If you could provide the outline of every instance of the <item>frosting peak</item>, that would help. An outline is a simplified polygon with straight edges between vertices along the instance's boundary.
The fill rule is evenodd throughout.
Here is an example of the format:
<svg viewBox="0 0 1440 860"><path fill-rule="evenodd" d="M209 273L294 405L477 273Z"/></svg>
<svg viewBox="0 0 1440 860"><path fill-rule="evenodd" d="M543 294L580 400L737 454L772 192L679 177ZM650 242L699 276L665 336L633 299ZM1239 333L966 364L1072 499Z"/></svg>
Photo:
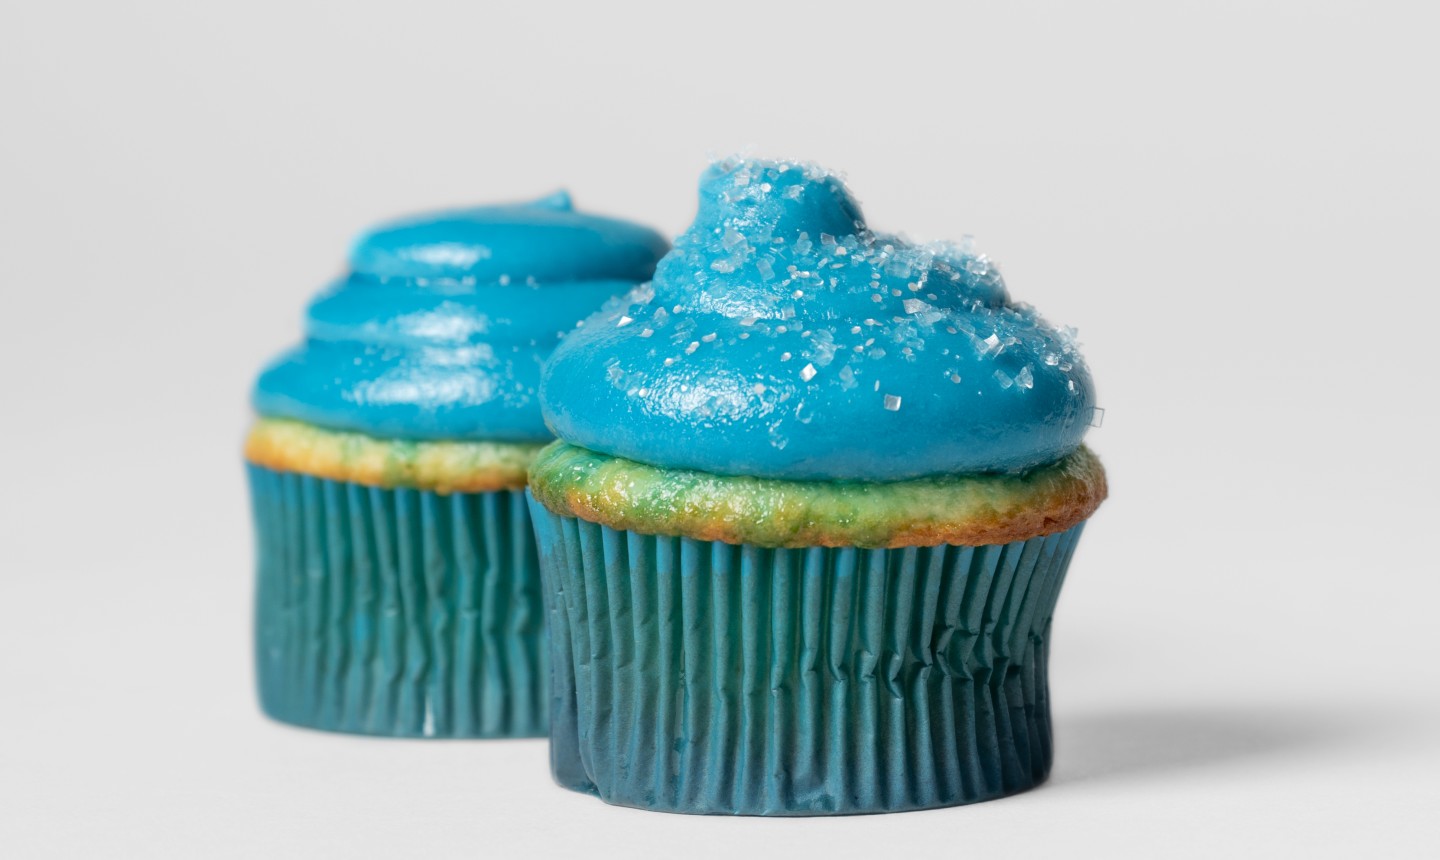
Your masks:
<svg viewBox="0 0 1440 860"><path fill-rule="evenodd" d="M576 212L569 194L563 190L531 202L448 211L392 221L363 234L352 247L349 260L352 271L378 278L424 278L531 283L561 280L644 280L650 277L657 257L665 252L666 242L653 231L635 224Z"/></svg>
<svg viewBox="0 0 1440 860"><path fill-rule="evenodd" d="M846 235L864 227L859 205L839 178L813 165L786 162L762 163L731 160L714 164L702 175L699 188L699 209L691 232L705 224L725 251L734 252L741 242L769 243L777 239L795 239L801 231Z"/></svg>
<svg viewBox="0 0 1440 860"><path fill-rule="evenodd" d="M253 396L257 410L265 417L294 419L327 428L401 439L543 441L549 438L537 405L540 364L567 330L605 301L649 277L668 244L657 233L642 226L576 211L564 191L531 202L457 210L389 222L362 235L350 250L350 271L309 305L304 344L278 358L260 377Z"/></svg>
<svg viewBox="0 0 1440 860"><path fill-rule="evenodd" d="M1094 409L1093 385L1072 339L1050 327L1029 306L1013 303L994 264L965 244L918 245L868 229L858 204L838 178L812 165L729 159L702 175L697 219L659 264L653 282L593 316L557 349L542 380L542 407L556 435L579 446L656 465L720 473L803 480L898 480L937 474L1019 472L1060 459L1079 447Z"/></svg>

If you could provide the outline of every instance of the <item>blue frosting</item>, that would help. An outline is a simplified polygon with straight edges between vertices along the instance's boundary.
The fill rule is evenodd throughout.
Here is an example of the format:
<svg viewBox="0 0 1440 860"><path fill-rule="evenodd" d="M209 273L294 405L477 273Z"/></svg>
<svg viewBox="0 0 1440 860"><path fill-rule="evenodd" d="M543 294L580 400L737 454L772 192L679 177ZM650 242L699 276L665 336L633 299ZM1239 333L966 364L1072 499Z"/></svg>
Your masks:
<svg viewBox="0 0 1440 860"><path fill-rule="evenodd" d="M1029 306L1012 302L993 262L961 245L917 245L867 229L857 203L838 179L810 165L733 160L714 165L701 179L697 220L659 264L654 280L592 316L557 349L543 372L541 399L546 418L557 437L594 450L666 467L784 479L896 480L939 474L1023 471L1062 458L1079 447L1094 412L1092 379L1071 337L1049 326Z"/></svg>
<svg viewBox="0 0 1440 860"><path fill-rule="evenodd" d="M454 211L388 223L360 237L350 253L350 271L308 307L305 343L279 357L259 377L252 400L261 415L292 418L329 428L394 438L541 441L549 438L537 401L541 365L563 334L605 302L649 278L668 245L660 235L640 225L576 212L563 192L535 202Z"/></svg>

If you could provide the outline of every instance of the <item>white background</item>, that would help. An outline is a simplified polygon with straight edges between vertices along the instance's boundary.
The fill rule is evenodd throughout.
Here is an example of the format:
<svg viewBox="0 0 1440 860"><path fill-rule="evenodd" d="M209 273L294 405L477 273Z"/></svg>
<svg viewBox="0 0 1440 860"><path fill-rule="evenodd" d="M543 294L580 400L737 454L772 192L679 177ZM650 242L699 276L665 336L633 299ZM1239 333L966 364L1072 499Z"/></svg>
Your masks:
<svg viewBox="0 0 1440 860"><path fill-rule="evenodd" d="M1440 687L1437 588L1437 238L1440 234L1437 20L1426 6L1225 3L1061 5L768 3L521 5L323 2L4 4L0 16L0 856L11 857L681 857L1440 856ZM1014 295L1079 328L1108 417L1090 441L1109 466L1113 496L1089 527L1060 604L1052 667L1059 751L1050 783L1024 796L948 811L830 820L701 819L616 809L550 784L544 742L399 742L317 734L269 723L256 711L250 664L251 539L239 451L252 376L265 359L297 338L303 304L339 267L349 237L375 219L434 206L514 199L568 186L582 206L683 230L706 157L736 151L807 158L844 171L876 226L930 239L971 234L1002 266Z"/></svg>

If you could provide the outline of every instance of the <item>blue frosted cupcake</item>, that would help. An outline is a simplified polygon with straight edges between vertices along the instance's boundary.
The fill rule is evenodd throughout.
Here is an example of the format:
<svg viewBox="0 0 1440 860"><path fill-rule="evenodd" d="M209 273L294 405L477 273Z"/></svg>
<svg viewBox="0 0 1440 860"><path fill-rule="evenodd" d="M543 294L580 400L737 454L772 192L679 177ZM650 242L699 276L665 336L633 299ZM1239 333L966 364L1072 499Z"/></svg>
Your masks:
<svg viewBox="0 0 1440 860"><path fill-rule="evenodd" d="M303 344L279 357L260 375L252 399L259 416L245 444L257 535L256 661L261 705L276 720L321 729L391 736L494 737L541 735L547 730L548 655L533 533L523 491L527 467L549 438L538 405L540 366L563 334L608 299L649 278L667 242L638 225L576 212L563 194L532 203L447 212L384 225L362 236L350 251L350 271L310 305Z"/></svg>
<svg viewBox="0 0 1440 860"><path fill-rule="evenodd" d="M1053 757L1046 670L1052 609L1083 524L1107 494L1101 463L1080 443L1096 412L1091 378L1072 341L1010 298L994 265L962 246L918 246L870 230L842 182L815 167L787 163L730 160L705 173L696 221L660 263L654 281L590 318L558 347L544 370L540 393L546 419L558 438L532 464L530 486L553 635L552 767L558 783L617 804L672 812L783 815L874 813L970 803L1024 790L1045 779Z"/></svg>

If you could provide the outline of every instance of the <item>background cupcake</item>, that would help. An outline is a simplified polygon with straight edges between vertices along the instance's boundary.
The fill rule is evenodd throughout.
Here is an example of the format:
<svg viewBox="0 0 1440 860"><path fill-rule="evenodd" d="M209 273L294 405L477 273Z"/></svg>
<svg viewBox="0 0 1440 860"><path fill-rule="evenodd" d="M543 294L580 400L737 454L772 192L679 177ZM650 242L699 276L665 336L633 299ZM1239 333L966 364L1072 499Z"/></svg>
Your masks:
<svg viewBox="0 0 1440 860"><path fill-rule="evenodd" d="M858 206L838 179L810 165L730 160L703 176L696 222L658 266L654 282L593 317L562 343L546 366L541 393L546 418L561 441L541 452L530 476L556 655L552 760L557 781L615 803L670 811L783 815L876 812L971 803L1028 788L1046 777L1052 758L1046 673L1050 615L1082 524L1105 497L1104 470L1081 441L1095 414L1092 380L1072 341L1010 298L993 264L962 246L917 246L866 229Z"/></svg>
<svg viewBox="0 0 1440 860"><path fill-rule="evenodd" d="M308 308L305 343L274 361L260 376L252 397L259 417L246 442L257 539L256 665L262 708L277 720L318 728L386 735L472 737L536 735L545 732L547 656L532 530L521 489L531 458L548 438L537 400L540 365L562 334L602 302L648 278L667 243L645 227L576 212L565 194L530 203L449 212L386 224L360 237L349 256L350 271Z"/></svg>

